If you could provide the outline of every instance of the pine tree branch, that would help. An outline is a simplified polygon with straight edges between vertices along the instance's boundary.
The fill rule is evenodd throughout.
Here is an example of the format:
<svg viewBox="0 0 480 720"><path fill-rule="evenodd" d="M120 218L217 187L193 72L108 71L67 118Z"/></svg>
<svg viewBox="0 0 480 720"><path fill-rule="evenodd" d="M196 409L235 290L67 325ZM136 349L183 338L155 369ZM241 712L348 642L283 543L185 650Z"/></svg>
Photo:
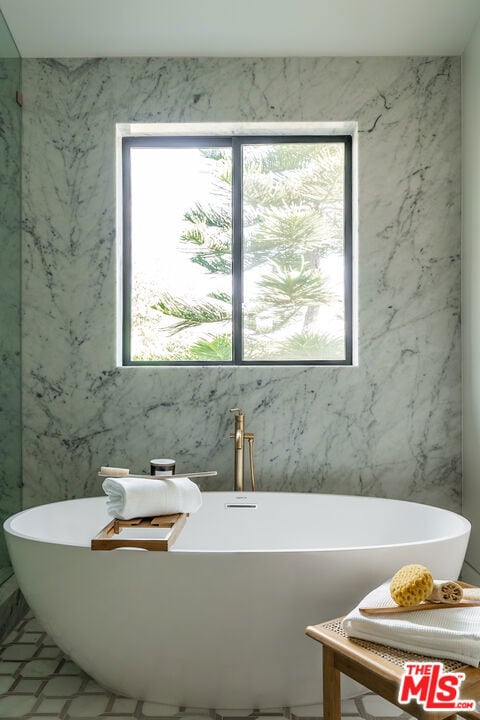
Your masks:
<svg viewBox="0 0 480 720"><path fill-rule="evenodd" d="M228 306L224 308L217 304L211 303L200 303L195 305L176 298L166 293L151 307L167 316L179 318L179 322L172 325L169 329L171 334L175 334L188 328L197 327L201 325L227 321L231 319L231 310Z"/></svg>

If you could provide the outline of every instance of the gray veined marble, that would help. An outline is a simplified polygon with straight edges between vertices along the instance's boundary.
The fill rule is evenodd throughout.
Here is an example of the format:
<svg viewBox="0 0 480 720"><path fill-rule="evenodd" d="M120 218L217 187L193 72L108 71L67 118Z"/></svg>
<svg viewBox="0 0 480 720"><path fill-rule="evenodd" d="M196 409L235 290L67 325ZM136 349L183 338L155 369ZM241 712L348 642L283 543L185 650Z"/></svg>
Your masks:
<svg viewBox="0 0 480 720"><path fill-rule="evenodd" d="M24 277L23 368L25 505L100 493L95 471L102 463L146 471L150 457L175 456L178 469L218 469L220 478L203 483L215 489L229 487L232 481L231 407L241 406L247 414L248 430L254 431L257 472L260 489L356 493L414 499L458 510L460 493L460 357L459 353L460 227L460 58L389 58L247 59L142 59L26 60L24 70ZM359 121L359 367L199 368L115 368L115 122L222 122L280 121Z"/></svg>
<svg viewBox="0 0 480 720"><path fill-rule="evenodd" d="M21 124L20 109L16 103L16 91L20 89L20 59L0 11L0 269L1 273L0 286L0 512L0 528L4 519L21 508L21 378L20 355L21 340L20 319L21 284L21 234L20 165L21 155L20 136ZM11 572L3 533L0 529L0 585Z"/></svg>

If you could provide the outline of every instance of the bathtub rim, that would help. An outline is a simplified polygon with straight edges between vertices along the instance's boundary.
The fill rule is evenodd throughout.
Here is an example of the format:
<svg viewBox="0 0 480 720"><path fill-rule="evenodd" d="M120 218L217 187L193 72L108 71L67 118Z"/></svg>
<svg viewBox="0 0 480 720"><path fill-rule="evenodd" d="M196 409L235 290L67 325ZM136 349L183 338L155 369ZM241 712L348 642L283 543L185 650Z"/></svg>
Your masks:
<svg viewBox="0 0 480 720"><path fill-rule="evenodd" d="M328 493L288 492L257 492L255 496L281 495L288 496L311 496L343 498L349 499L353 498L364 501L386 502L432 509L438 513L446 514L460 524L457 531L428 539L403 542L335 547L276 548L234 549L177 549L173 548L169 553L184 556L195 555L217 555L222 554L240 555L310 553L319 552L323 553L356 552L361 552L384 549L414 547L420 545L436 544L467 537L467 542L471 531L471 522L462 515L456 512L424 503L385 497ZM14 529L12 525L19 516L47 506L80 501L85 502L94 502L106 496L96 496L50 502L24 509L7 518L2 525L6 535L16 537L28 541L49 545L54 545L67 548L90 549L89 544L83 544L68 542L63 542L45 537L41 538ZM230 497L235 495L235 491L207 491L203 494L223 494ZM137 552L149 552L138 548L125 548L121 551L130 550Z"/></svg>

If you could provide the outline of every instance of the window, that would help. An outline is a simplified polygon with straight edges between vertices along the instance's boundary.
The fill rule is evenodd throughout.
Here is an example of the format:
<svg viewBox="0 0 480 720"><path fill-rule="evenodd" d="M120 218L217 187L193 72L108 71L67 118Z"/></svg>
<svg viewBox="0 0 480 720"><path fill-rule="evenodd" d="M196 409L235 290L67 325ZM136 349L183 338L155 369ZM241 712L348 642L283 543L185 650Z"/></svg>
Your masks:
<svg viewBox="0 0 480 720"><path fill-rule="evenodd" d="M324 136L138 137L123 137L123 216L124 233L123 364L194 365L217 364L245 365L300 364L352 364L352 218L351 136Z"/></svg>

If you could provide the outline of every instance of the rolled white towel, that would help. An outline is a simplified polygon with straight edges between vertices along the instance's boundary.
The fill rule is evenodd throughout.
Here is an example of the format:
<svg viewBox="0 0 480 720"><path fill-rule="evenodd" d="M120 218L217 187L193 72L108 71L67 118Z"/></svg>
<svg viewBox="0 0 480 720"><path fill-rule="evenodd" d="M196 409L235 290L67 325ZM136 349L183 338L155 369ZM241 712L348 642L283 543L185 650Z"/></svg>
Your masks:
<svg viewBox="0 0 480 720"><path fill-rule="evenodd" d="M146 517L179 513L192 513L197 511L202 503L201 493L197 485L192 482L188 477L176 477L172 479L155 479L125 478L121 477L104 479L102 487L107 496L107 509L109 514L116 518L126 520L138 517Z"/></svg>
<svg viewBox="0 0 480 720"><path fill-rule="evenodd" d="M343 620L343 628L347 635L426 656L454 659L478 667L480 663L480 607L455 607L444 609L417 611L397 615L371 616L360 613L359 607L390 607L394 605L390 595L390 580L368 594Z"/></svg>

